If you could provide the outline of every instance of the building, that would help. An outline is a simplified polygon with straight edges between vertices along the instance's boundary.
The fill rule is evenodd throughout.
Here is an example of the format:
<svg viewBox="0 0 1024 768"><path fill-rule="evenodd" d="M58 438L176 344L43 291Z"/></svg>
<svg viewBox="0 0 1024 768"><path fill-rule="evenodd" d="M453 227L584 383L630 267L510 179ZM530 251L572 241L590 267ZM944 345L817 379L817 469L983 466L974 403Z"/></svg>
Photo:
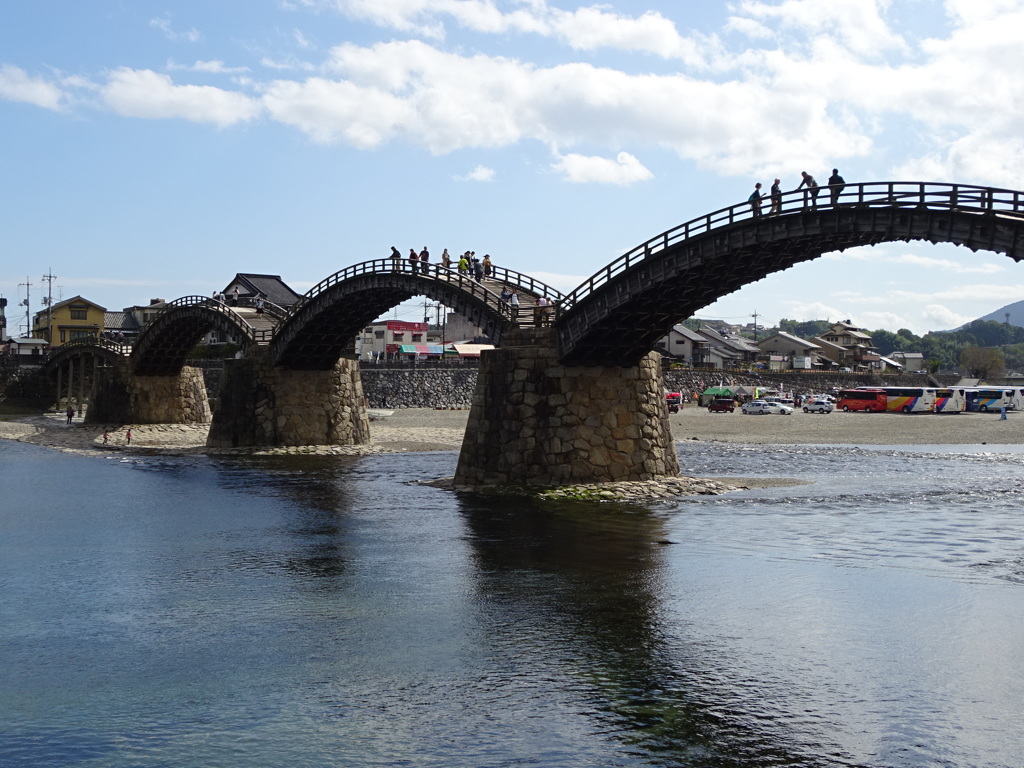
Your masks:
<svg viewBox="0 0 1024 768"><path fill-rule="evenodd" d="M701 326L696 333L708 342L706 367L726 369L749 368L756 363L761 353L761 349L748 340L710 328Z"/></svg>
<svg viewBox="0 0 1024 768"><path fill-rule="evenodd" d="M52 347L57 347L69 342L84 339L98 340L104 330L105 308L80 296L77 296L54 304L34 316L32 333L35 338L44 340Z"/></svg>
<svg viewBox="0 0 1024 768"><path fill-rule="evenodd" d="M262 296L266 302L286 310L290 308L300 300L302 296L285 284L280 276L250 273L237 273L222 293L229 304L234 298L236 288L240 302L248 304L258 296Z"/></svg>
<svg viewBox="0 0 1024 768"><path fill-rule="evenodd" d="M833 324L826 333L822 334L821 338L845 349L845 358L849 367L855 370L863 370L877 369L881 367L881 359L872 342L872 338L866 329L860 328L852 324L848 319Z"/></svg>
<svg viewBox="0 0 1024 768"><path fill-rule="evenodd" d="M674 326L668 334L656 343L655 349L668 357L690 365L695 368L701 368L707 366L710 355L710 343L707 338L684 325L680 324Z"/></svg>
<svg viewBox="0 0 1024 768"><path fill-rule="evenodd" d="M771 336L758 342L757 346L762 352L762 358L770 370L813 370L822 368L821 355L821 346L815 343L785 332L779 331Z"/></svg>
<svg viewBox="0 0 1024 768"><path fill-rule="evenodd" d="M357 354L361 360L383 360L432 355L437 357L441 357L441 330L435 327L432 331L428 323L393 320L375 322L364 328L357 340ZM424 347L422 352L415 347ZM435 347L432 351L425 347Z"/></svg>
<svg viewBox="0 0 1024 768"><path fill-rule="evenodd" d="M911 372L922 372L927 370L925 359L923 353L917 352L912 352L894 351L889 356L894 362L902 366L904 371Z"/></svg>

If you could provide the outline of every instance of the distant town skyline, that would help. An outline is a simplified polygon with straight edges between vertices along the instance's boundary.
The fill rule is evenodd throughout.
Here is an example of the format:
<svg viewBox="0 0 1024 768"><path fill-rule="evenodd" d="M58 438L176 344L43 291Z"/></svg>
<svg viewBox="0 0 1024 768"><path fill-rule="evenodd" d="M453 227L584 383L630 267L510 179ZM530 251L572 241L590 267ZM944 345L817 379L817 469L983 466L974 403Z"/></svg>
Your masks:
<svg viewBox="0 0 1024 768"><path fill-rule="evenodd" d="M471 250L567 291L633 246L694 217L745 200L756 182L793 189L806 169L823 184L834 166L851 181L914 180L1024 187L1023 83L1012 75L1024 61L1016 31L1024 22L1024 0L982 4L959 0L832 0L744 0L730 3L618 2L591 5L549 0L318 0L152 4L99 0L89 4L11 3L0 9L0 115L7 139L0 151L0 294L7 298L9 325L30 281L33 313L42 306L43 274L53 273L55 299L80 294L113 310L158 298L211 293L238 271L278 274L300 293L347 265L426 245L435 256ZM697 315L738 322L846 318L868 328L908 328L916 333L952 328L1024 297L1024 268L1002 255L902 241L828 255L765 278L701 310ZM413 300L387 314L415 320L423 302Z"/></svg>

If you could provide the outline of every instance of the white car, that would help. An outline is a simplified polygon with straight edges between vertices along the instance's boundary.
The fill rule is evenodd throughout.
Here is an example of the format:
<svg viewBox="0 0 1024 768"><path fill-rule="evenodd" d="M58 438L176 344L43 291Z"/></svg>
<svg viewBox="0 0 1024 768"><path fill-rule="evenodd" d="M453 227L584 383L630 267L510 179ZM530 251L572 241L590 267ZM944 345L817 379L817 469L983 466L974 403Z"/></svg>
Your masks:
<svg viewBox="0 0 1024 768"><path fill-rule="evenodd" d="M793 410L792 408L776 402L769 402L756 400L744 404L740 409L743 414L761 415L776 414L787 415L792 414Z"/></svg>
<svg viewBox="0 0 1024 768"><path fill-rule="evenodd" d="M803 405L803 413L821 413L826 414L831 413L834 409L833 404L827 400L823 399L813 399Z"/></svg>

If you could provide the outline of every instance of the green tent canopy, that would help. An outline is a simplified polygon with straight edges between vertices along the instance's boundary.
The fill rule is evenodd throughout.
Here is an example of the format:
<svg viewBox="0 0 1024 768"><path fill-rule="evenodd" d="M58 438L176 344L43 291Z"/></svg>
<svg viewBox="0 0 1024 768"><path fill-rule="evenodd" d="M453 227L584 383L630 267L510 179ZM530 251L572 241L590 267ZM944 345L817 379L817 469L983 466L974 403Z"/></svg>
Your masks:
<svg viewBox="0 0 1024 768"><path fill-rule="evenodd" d="M731 388L722 386L707 387L702 393L702 395L717 396L728 397L733 395L733 392Z"/></svg>

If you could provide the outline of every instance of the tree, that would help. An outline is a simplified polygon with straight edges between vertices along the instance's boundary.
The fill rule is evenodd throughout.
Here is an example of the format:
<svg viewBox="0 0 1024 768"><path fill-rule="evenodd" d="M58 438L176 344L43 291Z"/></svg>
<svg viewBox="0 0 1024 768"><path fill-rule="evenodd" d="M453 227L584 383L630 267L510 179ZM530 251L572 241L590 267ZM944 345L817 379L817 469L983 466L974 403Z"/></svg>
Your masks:
<svg viewBox="0 0 1024 768"><path fill-rule="evenodd" d="M971 346L963 349L960 354L960 365L967 370L969 375L973 378L984 379L1001 376L1005 371L1005 359L1001 350L995 348Z"/></svg>
<svg viewBox="0 0 1024 768"><path fill-rule="evenodd" d="M809 340L826 332L832 324L826 320L795 321L783 318L778 322L778 330L785 332L803 339Z"/></svg>

